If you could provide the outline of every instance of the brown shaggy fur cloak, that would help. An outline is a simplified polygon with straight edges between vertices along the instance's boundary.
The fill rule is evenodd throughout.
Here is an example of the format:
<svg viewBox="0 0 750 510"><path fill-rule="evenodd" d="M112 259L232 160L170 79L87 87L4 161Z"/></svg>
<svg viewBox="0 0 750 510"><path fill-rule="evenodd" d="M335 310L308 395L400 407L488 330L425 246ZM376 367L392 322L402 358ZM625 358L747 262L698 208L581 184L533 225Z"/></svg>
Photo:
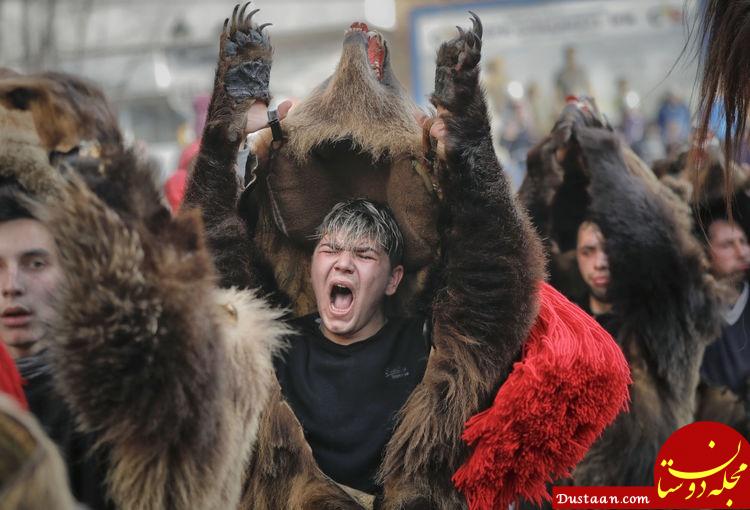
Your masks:
<svg viewBox="0 0 750 510"><path fill-rule="evenodd" d="M668 436L678 428L693 421L700 366L705 345L719 333L721 303L716 284L708 272L703 250L691 233L691 216L685 202L658 181L648 168L628 149L622 146L616 135L599 120L593 110L570 105L564 111L551 135L530 152L528 175L519 192L540 232L549 239L551 256L558 259L575 247L577 227L584 218L594 221L600 228L605 238L611 276L609 298L621 322L617 339L630 365L633 380L630 412L621 415L592 448L574 472L575 483L581 485L651 485L654 461L659 449ZM568 271L577 271L574 257ZM560 164L557 158L562 150L566 156Z"/></svg>
<svg viewBox="0 0 750 510"><path fill-rule="evenodd" d="M55 296L56 317L48 326L46 340L51 352L56 383L78 421L80 430L94 433L109 460L108 494L119 508L225 509L237 507L260 419L274 379L271 359L288 329L278 320L281 314L249 291L217 288L211 260L203 241L203 226L196 212L172 218L160 199L153 168L132 153L122 149L105 163L104 180L98 175L102 161L83 162L53 169L35 131L29 112L0 110L0 142L0 178L21 187L35 216L46 225L55 240L64 277Z"/></svg>
<svg viewBox="0 0 750 510"><path fill-rule="evenodd" d="M425 376L405 405L380 469L385 492L378 506L387 509L416 508L454 509L466 507L465 500L454 488L450 477L469 455L461 436L466 419L488 406L521 353L522 345L536 316L536 285L544 273L540 244L522 209L517 205L493 151L484 97L478 82L482 26L475 18L473 29L440 46L433 104L444 109L448 132L446 161L437 160L429 144L423 146L423 131L414 115L416 110L391 72L384 40L383 78L379 81L368 64L366 32L352 30L345 36L343 53L336 72L299 105L284 122L285 140L254 170L255 186L244 190L233 168L247 111L255 100L267 100L271 49L268 37L243 11L235 12L222 37L214 93L201 149L186 194L186 206L201 207L209 244L223 285L259 286L300 315L314 309L309 283L309 260L313 248L307 236L333 204L344 198L359 195L390 203L407 241L407 279L400 293L401 312L411 310L429 314L434 347ZM265 412L242 507L257 509L298 508L361 508L360 504L323 475L315 464L298 422L277 392Z"/></svg>

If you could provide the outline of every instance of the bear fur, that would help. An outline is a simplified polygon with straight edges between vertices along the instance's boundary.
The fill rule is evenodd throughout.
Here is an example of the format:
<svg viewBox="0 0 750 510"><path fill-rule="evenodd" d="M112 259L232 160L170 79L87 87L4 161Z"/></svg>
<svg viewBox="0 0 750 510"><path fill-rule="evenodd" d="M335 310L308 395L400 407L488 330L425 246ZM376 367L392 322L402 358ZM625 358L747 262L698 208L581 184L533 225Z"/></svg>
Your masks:
<svg viewBox="0 0 750 510"><path fill-rule="evenodd" d="M518 193L531 212L538 230L548 240L548 249L553 260L575 249L575 235L582 220L589 219L598 225L604 237L611 277L608 297L621 323L616 337L631 368L630 410L619 417L604 433L573 473L575 483L581 485L652 485L653 468L658 450L671 433L694 420L700 365L705 347L719 333L722 301L719 287L707 271L707 264L702 247L692 235L692 218L687 204L670 189L658 181L649 168L618 140L617 136L597 115L593 105L568 104L551 134L530 152L528 174ZM577 288L560 286L573 299ZM578 271L574 258L564 271Z"/></svg>

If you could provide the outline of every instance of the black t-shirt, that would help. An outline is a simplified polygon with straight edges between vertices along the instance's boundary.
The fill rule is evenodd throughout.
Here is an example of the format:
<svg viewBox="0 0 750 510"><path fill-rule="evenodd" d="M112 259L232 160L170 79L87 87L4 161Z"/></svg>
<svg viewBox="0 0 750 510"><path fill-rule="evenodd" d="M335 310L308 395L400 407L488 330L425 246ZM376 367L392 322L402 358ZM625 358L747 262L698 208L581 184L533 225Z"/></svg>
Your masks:
<svg viewBox="0 0 750 510"><path fill-rule="evenodd" d="M305 436L322 471L337 482L368 493L379 492L374 480L386 445L392 434L396 415L423 376L429 353L429 344L423 334L423 321L415 319L390 318L380 331L368 339L344 346L326 339L320 331L318 315L311 315L295 320L293 325L299 333L290 340L290 347L276 363L276 372L285 397L303 426Z"/></svg>
<svg viewBox="0 0 750 510"><path fill-rule="evenodd" d="M594 314L591 309L590 304L590 298L589 294L587 294L581 298L574 300L574 302L588 314L590 315L617 341L622 322L619 316L613 312L607 312L600 314Z"/></svg>

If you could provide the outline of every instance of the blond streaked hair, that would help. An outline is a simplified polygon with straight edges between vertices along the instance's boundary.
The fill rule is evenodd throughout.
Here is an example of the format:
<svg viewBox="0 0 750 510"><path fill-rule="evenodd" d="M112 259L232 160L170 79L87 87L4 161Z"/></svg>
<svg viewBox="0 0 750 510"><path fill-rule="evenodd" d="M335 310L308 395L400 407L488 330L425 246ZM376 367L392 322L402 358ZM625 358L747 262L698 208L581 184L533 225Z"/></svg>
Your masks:
<svg viewBox="0 0 750 510"><path fill-rule="evenodd" d="M326 216L316 231L314 237L318 242L324 237L334 240L338 249L352 250L360 247L364 239L373 242L378 246L389 256L392 267L402 263L404 252L404 242L403 237L393 214L389 207L360 198L337 203Z"/></svg>

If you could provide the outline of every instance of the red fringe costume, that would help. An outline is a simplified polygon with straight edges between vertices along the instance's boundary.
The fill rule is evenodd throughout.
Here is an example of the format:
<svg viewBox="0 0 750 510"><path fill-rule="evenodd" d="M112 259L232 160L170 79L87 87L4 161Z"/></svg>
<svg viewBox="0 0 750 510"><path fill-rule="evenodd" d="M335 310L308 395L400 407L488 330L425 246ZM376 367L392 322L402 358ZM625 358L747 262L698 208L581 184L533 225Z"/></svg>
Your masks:
<svg viewBox="0 0 750 510"><path fill-rule="evenodd" d="M28 405L23 391L21 378L16 368L13 360L10 356L2 342L0 342L0 392L6 393L19 403L23 409L28 409Z"/></svg>
<svg viewBox="0 0 750 510"><path fill-rule="evenodd" d="M472 455L453 477L455 485L465 496L471 510L506 508L520 497L537 504L550 497L545 484L569 475L571 469L579 462L602 431L627 406L630 371L623 354L609 334L595 320L549 285L543 282L540 287L540 308L538 318L524 347L524 355L498 393L492 406L468 420L463 438L474 447Z"/></svg>

